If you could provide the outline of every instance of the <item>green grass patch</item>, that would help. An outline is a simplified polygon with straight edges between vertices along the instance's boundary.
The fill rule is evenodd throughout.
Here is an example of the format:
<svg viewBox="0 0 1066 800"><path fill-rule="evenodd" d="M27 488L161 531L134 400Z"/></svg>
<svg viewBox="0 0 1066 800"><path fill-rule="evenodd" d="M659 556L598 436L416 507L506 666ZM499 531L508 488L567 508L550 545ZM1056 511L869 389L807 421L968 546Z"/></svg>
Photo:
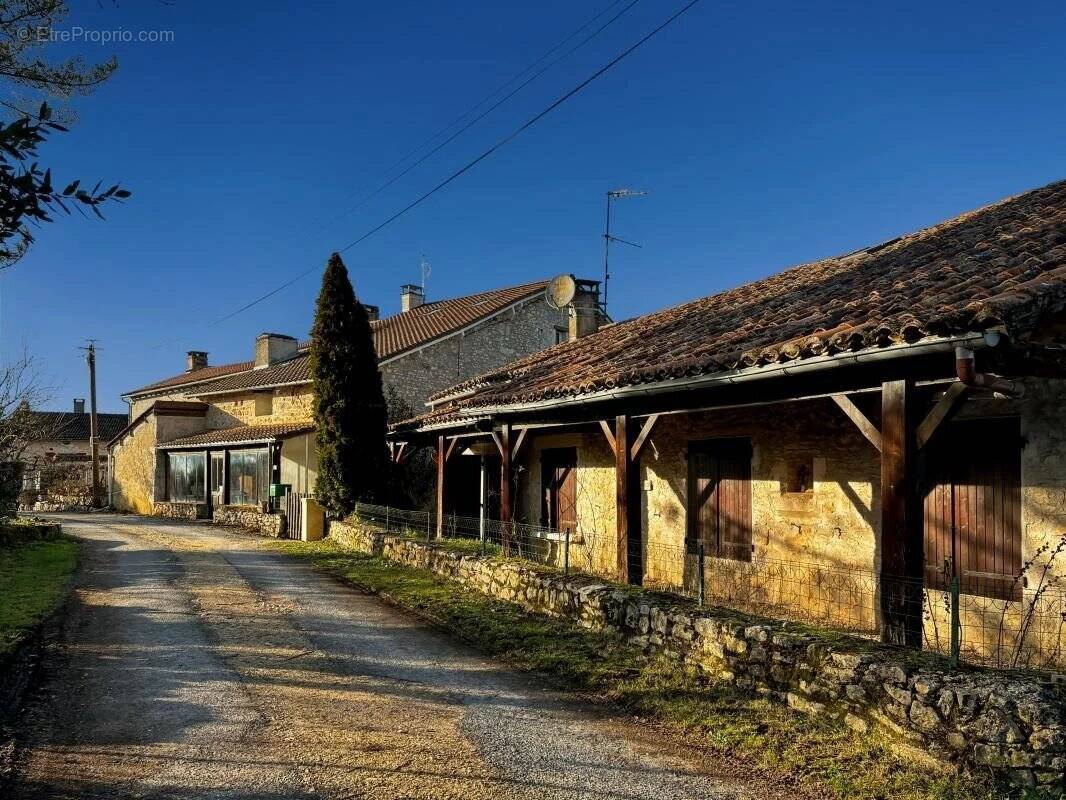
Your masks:
<svg viewBox="0 0 1066 800"><path fill-rule="evenodd" d="M12 652L27 631L50 615L64 599L77 559L77 544L73 539L62 537L54 539L33 541L0 548L0 658Z"/></svg>
<svg viewBox="0 0 1066 800"><path fill-rule="evenodd" d="M328 541L315 543L280 541L271 546L426 615L488 655L507 661L517 669L541 672L568 688L615 704L635 714L670 725L712 750L738 755L767 772L797 778L818 793L835 798L891 798L895 800L990 800L1009 796L1006 789L973 777L942 776L891 751L877 734L858 734L835 722L799 714L778 703L709 680L667 657L647 658L616 634L587 631L567 621L528 612L514 604L498 601L430 573L349 551Z"/></svg>

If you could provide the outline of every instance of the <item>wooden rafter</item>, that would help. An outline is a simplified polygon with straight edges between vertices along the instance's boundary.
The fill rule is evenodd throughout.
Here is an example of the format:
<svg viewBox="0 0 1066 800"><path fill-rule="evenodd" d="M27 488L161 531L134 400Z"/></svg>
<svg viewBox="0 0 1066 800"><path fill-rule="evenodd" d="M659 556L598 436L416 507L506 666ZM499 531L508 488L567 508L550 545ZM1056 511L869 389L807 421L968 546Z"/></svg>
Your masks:
<svg viewBox="0 0 1066 800"><path fill-rule="evenodd" d="M643 448L654 428L659 418L660 414L653 414L647 418L632 445L630 453L631 460L635 461L639 459Z"/></svg>
<svg viewBox="0 0 1066 800"><path fill-rule="evenodd" d="M916 444L919 449L923 448L933 437L941 424L949 420L958 410L970 387L958 380L950 385L943 395L929 412L918 426L916 432Z"/></svg>
<svg viewBox="0 0 1066 800"><path fill-rule="evenodd" d="M835 394L830 397L858 428L858 429L879 452L882 450L882 436L880 431L847 395L841 394Z"/></svg>
<svg viewBox="0 0 1066 800"><path fill-rule="evenodd" d="M614 434L609 423L604 420L599 420L599 424L613 454L617 454L617 446Z"/></svg>

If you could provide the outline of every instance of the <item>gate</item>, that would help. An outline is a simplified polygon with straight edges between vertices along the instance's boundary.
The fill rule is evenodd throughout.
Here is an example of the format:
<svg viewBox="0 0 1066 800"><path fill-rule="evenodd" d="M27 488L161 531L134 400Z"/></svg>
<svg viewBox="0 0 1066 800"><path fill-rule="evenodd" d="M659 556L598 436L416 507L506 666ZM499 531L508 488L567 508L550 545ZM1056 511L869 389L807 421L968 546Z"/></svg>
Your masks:
<svg viewBox="0 0 1066 800"><path fill-rule="evenodd" d="M289 491L285 497L285 511L287 523L287 537L290 539L302 539L303 529L302 500L310 496L308 493L300 493Z"/></svg>

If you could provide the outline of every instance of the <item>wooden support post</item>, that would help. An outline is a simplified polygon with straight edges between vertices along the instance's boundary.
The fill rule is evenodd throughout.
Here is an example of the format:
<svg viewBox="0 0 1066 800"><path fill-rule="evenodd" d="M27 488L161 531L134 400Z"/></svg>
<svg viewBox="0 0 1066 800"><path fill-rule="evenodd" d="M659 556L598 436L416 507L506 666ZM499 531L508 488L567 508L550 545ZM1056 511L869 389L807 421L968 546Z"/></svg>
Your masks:
<svg viewBox="0 0 1066 800"><path fill-rule="evenodd" d="M916 464L917 452L913 419L913 383L908 380L885 382L882 387L881 476L881 544L880 577L881 636L884 642L921 648L923 627L922 610L923 580L923 530L916 483Z"/></svg>
<svg viewBox="0 0 1066 800"><path fill-rule="evenodd" d="M437 497L436 520L436 538L443 538L444 522L445 494L445 470L447 454L445 444L445 437L441 434L438 438L437 457Z"/></svg>
<svg viewBox="0 0 1066 800"><path fill-rule="evenodd" d="M230 492L230 450L227 448L223 450L222 470L223 474L222 491L222 505L229 506L231 497Z"/></svg>
<svg viewBox="0 0 1066 800"><path fill-rule="evenodd" d="M512 530L511 525L513 513L511 491L511 429L509 423L503 423L496 440L500 451L501 461L500 509L501 523L501 544L505 555L510 555L512 548Z"/></svg>
<svg viewBox="0 0 1066 800"><path fill-rule="evenodd" d="M616 540L617 568L619 580L638 585L643 582L643 560L640 521L639 461L632 458L633 437L630 432L632 420L626 415L617 415L614 434L616 463Z"/></svg>

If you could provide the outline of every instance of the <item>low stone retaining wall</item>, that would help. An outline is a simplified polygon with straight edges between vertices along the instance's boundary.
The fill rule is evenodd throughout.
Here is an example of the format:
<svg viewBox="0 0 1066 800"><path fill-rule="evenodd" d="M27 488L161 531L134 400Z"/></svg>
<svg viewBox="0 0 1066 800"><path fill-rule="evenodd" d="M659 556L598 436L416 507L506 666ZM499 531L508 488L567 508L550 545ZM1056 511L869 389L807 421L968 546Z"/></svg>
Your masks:
<svg viewBox="0 0 1066 800"><path fill-rule="evenodd" d="M208 518L208 507L206 503L156 502L153 507L154 515L167 518L195 520Z"/></svg>
<svg viewBox="0 0 1066 800"><path fill-rule="evenodd" d="M24 518L17 521L6 521L0 522L0 546L11 546L25 542L58 538L62 533L62 527L60 523L46 520Z"/></svg>
<svg viewBox="0 0 1066 800"><path fill-rule="evenodd" d="M948 767L959 766L996 770L1017 784L1041 787L1066 797L1066 699L1061 692L1024 675L971 669L950 672L932 659L859 640L827 641L798 625L752 617L726 609L697 607L694 603L576 575L568 576L516 561L481 557L386 534L365 525L331 522L329 537L346 547L435 572L491 596L543 613L568 617L589 628L617 630L647 651L673 654L714 677L774 696L803 713L831 715L856 730L880 729L910 751Z"/></svg>
<svg viewBox="0 0 1066 800"><path fill-rule="evenodd" d="M257 509L244 506L225 506L214 509L212 521L216 524L252 530L269 537L280 538L286 534L286 518L284 514L278 513L264 513Z"/></svg>

